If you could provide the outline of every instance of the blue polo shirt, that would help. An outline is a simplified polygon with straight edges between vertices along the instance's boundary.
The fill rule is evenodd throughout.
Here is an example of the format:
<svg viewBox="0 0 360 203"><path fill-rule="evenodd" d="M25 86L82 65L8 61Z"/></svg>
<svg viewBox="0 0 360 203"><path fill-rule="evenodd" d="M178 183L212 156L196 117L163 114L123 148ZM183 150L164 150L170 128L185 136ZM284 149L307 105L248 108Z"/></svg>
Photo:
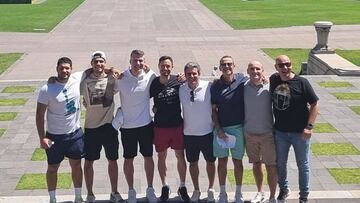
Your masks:
<svg viewBox="0 0 360 203"><path fill-rule="evenodd" d="M230 84L226 84L221 77L219 80L215 80L210 90L211 92L211 103L217 105L218 111L219 122L221 127L225 127L237 125L244 123L244 84L243 79L245 78L240 78L236 77L236 79Z"/></svg>

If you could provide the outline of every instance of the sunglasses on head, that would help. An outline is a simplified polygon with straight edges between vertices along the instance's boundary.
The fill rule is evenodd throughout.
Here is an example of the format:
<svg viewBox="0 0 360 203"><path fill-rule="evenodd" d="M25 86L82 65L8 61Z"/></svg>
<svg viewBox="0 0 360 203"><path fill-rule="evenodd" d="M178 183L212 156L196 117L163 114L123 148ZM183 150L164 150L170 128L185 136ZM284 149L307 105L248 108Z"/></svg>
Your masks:
<svg viewBox="0 0 360 203"><path fill-rule="evenodd" d="M280 68L285 68L285 65L287 67L291 67L292 63L291 65L291 62L286 62L284 63L279 63L276 65Z"/></svg>
<svg viewBox="0 0 360 203"><path fill-rule="evenodd" d="M194 102L195 96L195 94L193 90L191 90L190 93L190 101L193 102Z"/></svg>

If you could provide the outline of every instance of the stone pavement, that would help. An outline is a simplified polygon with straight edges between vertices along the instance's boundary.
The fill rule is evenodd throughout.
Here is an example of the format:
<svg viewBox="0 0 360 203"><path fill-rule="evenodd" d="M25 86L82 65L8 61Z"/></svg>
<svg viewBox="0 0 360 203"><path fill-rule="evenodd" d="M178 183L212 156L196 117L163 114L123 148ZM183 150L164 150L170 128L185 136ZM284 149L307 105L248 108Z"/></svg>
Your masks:
<svg viewBox="0 0 360 203"><path fill-rule="evenodd" d="M213 66L218 64L219 58L225 54L234 56L240 71L244 71L248 61L254 59L262 61L269 75L273 70L273 61L258 49L266 47L312 48L316 42L316 33L312 26L235 31L196 0L108 0L104 1L87 0L52 31L48 33L0 33L0 52L20 52L26 54L4 74L0 76L0 90L7 85L29 85L37 87L36 94L0 94L1 98L8 97L12 98L25 97L29 99L25 106L15 107L0 107L0 111L14 111L21 112L13 122L0 122L0 128L7 128L6 132L0 139L0 202L47 202L47 190L14 190L21 175L25 173L44 173L46 169L46 162L29 161L33 151L39 145L35 125L35 116L36 96L40 86L49 75L55 74L55 65L57 58L65 55L73 58L75 70L81 70L89 66L90 54L96 50L104 50L108 56L108 63L123 69L128 66L129 53L132 49L139 48L145 50L147 60L151 67L156 67L158 57L165 54L173 56L176 64L176 71L181 71L184 64L191 60L199 61L203 68L203 75L209 76ZM328 122L338 129L338 133L315 134L312 142L331 143L350 142L360 150L360 117L350 110L349 106L360 105L360 101L339 101L332 96L330 92L360 92L360 80L355 77L317 76L308 76L320 98L321 110L317 122ZM311 186L312 190L310 202L360 202L360 186L355 184L338 184L328 172L326 168L360 168L360 155L354 156L312 156ZM349 25L347 26L333 26L330 35L329 43L332 48L360 49L360 25ZM94 191L103 200L108 199L109 185L107 179L106 160L102 159L95 163L95 182ZM138 157L135 162L135 187L139 194L144 194L146 187L145 175L143 169L142 159ZM289 163L290 186L294 191L290 202L297 202L297 171L293 153L291 151ZM169 173L169 183L174 191L179 182L176 171L175 154L169 153L168 165ZM317 81L350 81L355 87L326 89L318 86ZM119 189L122 194L127 194L126 182L123 175L122 167L119 167ZM72 200L72 190L57 190L59 200L64 201ZM255 185L246 185L243 189L245 198L251 198L255 189ZM206 191L206 174L200 173L201 190ZM160 193L160 182L156 170L154 182L156 191ZM65 161L59 171L70 172L69 165ZM190 193L192 190L190 178L187 174L187 185ZM244 161L246 169L251 169L246 157ZM234 191L234 186L228 185L228 191ZM122 165L122 158L118 164ZM83 194L87 194L85 188Z"/></svg>

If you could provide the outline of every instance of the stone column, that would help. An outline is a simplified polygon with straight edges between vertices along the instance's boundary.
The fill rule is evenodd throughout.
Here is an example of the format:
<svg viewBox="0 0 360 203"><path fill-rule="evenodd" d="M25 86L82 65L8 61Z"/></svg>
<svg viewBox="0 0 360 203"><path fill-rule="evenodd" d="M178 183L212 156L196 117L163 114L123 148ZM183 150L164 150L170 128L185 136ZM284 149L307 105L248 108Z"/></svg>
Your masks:
<svg viewBox="0 0 360 203"><path fill-rule="evenodd" d="M313 48L311 52L317 54L324 54L335 53L333 49L329 48L327 44L328 42L328 38L331 27L333 24L332 22L328 21L316 21L314 24L317 34L317 45Z"/></svg>

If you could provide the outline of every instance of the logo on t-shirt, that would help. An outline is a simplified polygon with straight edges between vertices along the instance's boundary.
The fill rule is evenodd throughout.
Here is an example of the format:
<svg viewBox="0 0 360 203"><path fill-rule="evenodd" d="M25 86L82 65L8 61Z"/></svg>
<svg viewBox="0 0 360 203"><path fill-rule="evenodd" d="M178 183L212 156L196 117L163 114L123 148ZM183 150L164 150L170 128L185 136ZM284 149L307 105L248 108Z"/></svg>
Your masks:
<svg viewBox="0 0 360 203"><path fill-rule="evenodd" d="M75 106L75 101L71 99L68 98L68 93L67 95L68 90L66 88L64 89L63 89L62 93L64 94L65 100L65 104L66 112L65 116L75 113L77 110Z"/></svg>
<svg viewBox="0 0 360 203"><path fill-rule="evenodd" d="M290 97L291 99L290 90L288 84L284 83L277 86L274 91L273 98L273 104L276 109L281 111L286 109L289 108L290 104Z"/></svg>

